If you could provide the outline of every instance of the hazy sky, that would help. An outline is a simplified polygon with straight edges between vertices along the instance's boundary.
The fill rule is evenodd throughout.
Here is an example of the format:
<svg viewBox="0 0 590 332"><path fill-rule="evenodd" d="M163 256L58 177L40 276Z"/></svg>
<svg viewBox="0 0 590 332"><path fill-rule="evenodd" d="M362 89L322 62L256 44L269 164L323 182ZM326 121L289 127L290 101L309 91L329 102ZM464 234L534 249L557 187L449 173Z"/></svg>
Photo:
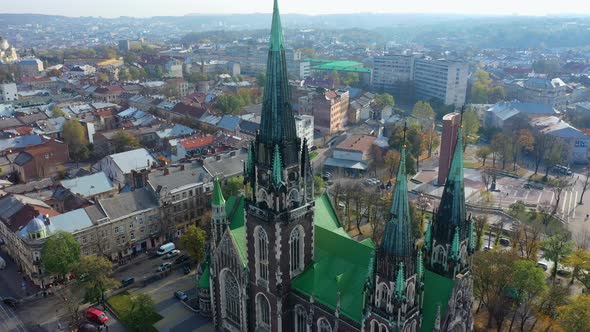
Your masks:
<svg viewBox="0 0 590 332"><path fill-rule="evenodd" d="M282 13L301 13L314 14L368 12L411 13L457 13L480 14L512 14L537 15L570 13L590 15L590 1L586 0L435 0L315 0L280 0L280 8ZM107 17L130 16L144 17L148 16L169 15L179 16L191 13L267 13L272 11L272 0L85 0L33 0L15 1L1 0L0 13L36 13L72 16L102 16Z"/></svg>

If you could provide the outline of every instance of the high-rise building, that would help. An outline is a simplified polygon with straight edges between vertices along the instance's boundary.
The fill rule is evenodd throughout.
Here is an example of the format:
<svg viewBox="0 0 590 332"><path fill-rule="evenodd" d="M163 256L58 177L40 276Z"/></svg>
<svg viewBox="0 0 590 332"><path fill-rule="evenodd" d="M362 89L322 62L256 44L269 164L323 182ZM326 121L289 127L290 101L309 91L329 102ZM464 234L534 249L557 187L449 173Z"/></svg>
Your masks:
<svg viewBox="0 0 590 332"><path fill-rule="evenodd" d="M465 104L467 87L468 68L468 64L463 62L448 60L431 60L422 58L415 60L414 69L414 76L416 99L427 101L434 98L439 99L447 105L454 105L459 108Z"/></svg>
<svg viewBox="0 0 590 332"><path fill-rule="evenodd" d="M462 106L465 102L467 87L468 64L463 62L447 60L433 60L424 58L419 55L405 55L390 54L376 57L375 56L372 83L373 87L378 90L391 93L400 98L415 95L415 99L427 101L434 98L438 99L448 105Z"/></svg>
<svg viewBox="0 0 590 332"><path fill-rule="evenodd" d="M340 223L327 194L316 199L307 145L297 135L287 78L286 62L278 6L275 0L261 125L254 141L250 142L244 170L245 192L243 196L224 198L216 180L212 201L213 213L212 239L203 272L199 279L199 301L202 315L211 315L217 329L227 331L293 331L297 332L368 331L414 332L451 331L473 331L470 256L473 252L473 231L471 223L465 216L462 149L455 149L451 171L438 213L429 228L424 251L416 247L411 224L405 165L405 147L402 147L399 170L383 242L377 246L369 239L359 242L350 237Z"/></svg>
<svg viewBox="0 0 590 332"><path fill-rule="evenodd" d="M460 121L460 117L459 113L448 113L443 118L443 129L441 137L440 153L439 162L438 185L444 185L451 165L451 161L457 138Z"/></svg>

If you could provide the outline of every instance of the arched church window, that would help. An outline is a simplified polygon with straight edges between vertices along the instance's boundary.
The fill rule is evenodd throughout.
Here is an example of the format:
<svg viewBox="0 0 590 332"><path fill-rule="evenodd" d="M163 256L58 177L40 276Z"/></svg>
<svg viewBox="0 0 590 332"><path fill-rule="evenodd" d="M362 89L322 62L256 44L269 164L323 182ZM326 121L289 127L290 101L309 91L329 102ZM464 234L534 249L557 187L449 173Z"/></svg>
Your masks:
<svg viewBox="0 0 590 332"><path fill-rule="evenodd" d="M270 331L270 305L267 299L263 294L259 293L256 297L257 313L256 321L257 325L257 331Z"/></svg>
<svg viewBox="0 0 590 332"><path fill-rule="evenodd" d="M294 276L303 269L303 235L301 231L301 227L295 227L292 231L290 237L290 265L291 272Z"/></svg>
<svg viewBox="0 0 590 332"><path fill-rule="evenodd" d="M307 313L304 308L300 305L295 306L294 332L306 332L307 328Z"/></svg>
<svg viewBox="0 0 590 332"><path fill-rule="evenodd" d="M269 266L268 243L268 238L266 233L263 228L259 226L256 229L255 235L256 239L255 253L256 257L256 261L257 275L260 280L268 281L269 273Z"/></svg>
<svg viewBox="0 0 590 332"><path fill-rule="evenodd" d="M238 325L240 325L240 309L239 290L239 286L235 277L229 271L224 274L224 285L225 311L225 315L229 320Z"/></svg>
<svg viewBox="0 0 590 332"><path fill-rule="evenodd" d="M318 321L318 331L321 332L332 332L332 328L330 324L327 319L322 317Z"/></svg>

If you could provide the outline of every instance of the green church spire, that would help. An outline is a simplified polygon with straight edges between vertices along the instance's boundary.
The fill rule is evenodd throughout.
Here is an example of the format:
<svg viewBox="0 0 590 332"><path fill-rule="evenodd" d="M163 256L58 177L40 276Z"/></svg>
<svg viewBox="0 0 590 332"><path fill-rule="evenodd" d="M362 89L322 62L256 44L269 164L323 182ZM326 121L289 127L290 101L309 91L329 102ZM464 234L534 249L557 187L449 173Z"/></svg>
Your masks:
<svg viewBox="0 0 590 332"><path fill-rule="evenodd" d="M445 185L438 214L438 220L448 223L454 227L463 224L466 219L464 184L463 145L462 128L460 127L458 131L458 137L456 143L447 181Z"/></svg>
<svg viewBox="0 0 590 332"><path fill-rule="evenodd" d="M383 243L383 249L388 253L397 257L408 257L413 254L414 240L412 233L409 204L407 192L406 160L405 141L405 134L408 128L404 128L404 145L402 148L400 162L392 199L392 204L390 210L390 219L386 225Z"/></svg>
<svg viewBox="0 0 590 332"><path fill-rule="evenodd" d="M417 269L416 267L418 279L419 280L422 278L424 270L424 266L423 261L422 251L420 251L418 252L417 263Z"/></svg>
<svg viewBox="0 0 590 332"><path fill-rule="evenodd" d="M221 206L225 205L225 200L220 186L218 177L214 177L214 188L212 200L212 205L215 206Z"/></svg>
<svg viewBox="0 0 590 332"><path fill-rule="evenodd" d="M272 177L274 186L278 189L282 184L283 182L283 176L282 171L283 173L282 164L280 150L278 145L275 145L274 157L273 158Z"/></svg>
<svg viewBox="0 0 590 332"><path fill-rule="evenodd" d="M274 4L271 29L270 48L271 51L279 51L284 48L284 42L281 22L278 5L278 0L274 0Z"/></svg>
<svg viewBox="0 0 590 332"><path fill-rule="evenodd" d="M276 144L280 144L283 149L285 143L290 143L299 145L296 133L295 122L291 102L291 94L288 82L287 63L284 46L284 41L278 5L278 1L275 0L273 14L268 59L267 63L266 80L261 117L260 136L260 141L265 144L270 149ZM287 163L293 158L290 154L286 156L284 156Z"/></svg>

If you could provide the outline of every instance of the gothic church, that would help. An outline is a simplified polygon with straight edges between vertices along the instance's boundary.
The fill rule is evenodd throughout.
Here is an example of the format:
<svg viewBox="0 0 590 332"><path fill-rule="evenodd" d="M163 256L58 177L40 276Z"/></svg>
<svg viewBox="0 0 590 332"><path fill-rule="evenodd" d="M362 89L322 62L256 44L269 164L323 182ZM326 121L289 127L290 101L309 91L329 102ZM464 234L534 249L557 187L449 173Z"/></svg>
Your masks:
<svg viewBox="0 0 590 332"><path fill-rule="evenodd" d="M245 195L237 197L224 198L217 178L214 185L211 247L199 284L201 314L210 314L216 327L223 331L284 331L307 332L365 331L378 332L455 331L473 331L471 261L474 250L472 222L466 215L463 182L463 159L460 133L439 209L434 214L433 222L428 225L423 248L417 248L411 229L405 165L405 145L401 150L401 160L382 243L377 246L369 239L359 242L351 238L343 228L326 194L316 198L307 145L297 137L287 77L285 50L277 0L274 7L260 132L250 144L244 168Z"/></svg>

